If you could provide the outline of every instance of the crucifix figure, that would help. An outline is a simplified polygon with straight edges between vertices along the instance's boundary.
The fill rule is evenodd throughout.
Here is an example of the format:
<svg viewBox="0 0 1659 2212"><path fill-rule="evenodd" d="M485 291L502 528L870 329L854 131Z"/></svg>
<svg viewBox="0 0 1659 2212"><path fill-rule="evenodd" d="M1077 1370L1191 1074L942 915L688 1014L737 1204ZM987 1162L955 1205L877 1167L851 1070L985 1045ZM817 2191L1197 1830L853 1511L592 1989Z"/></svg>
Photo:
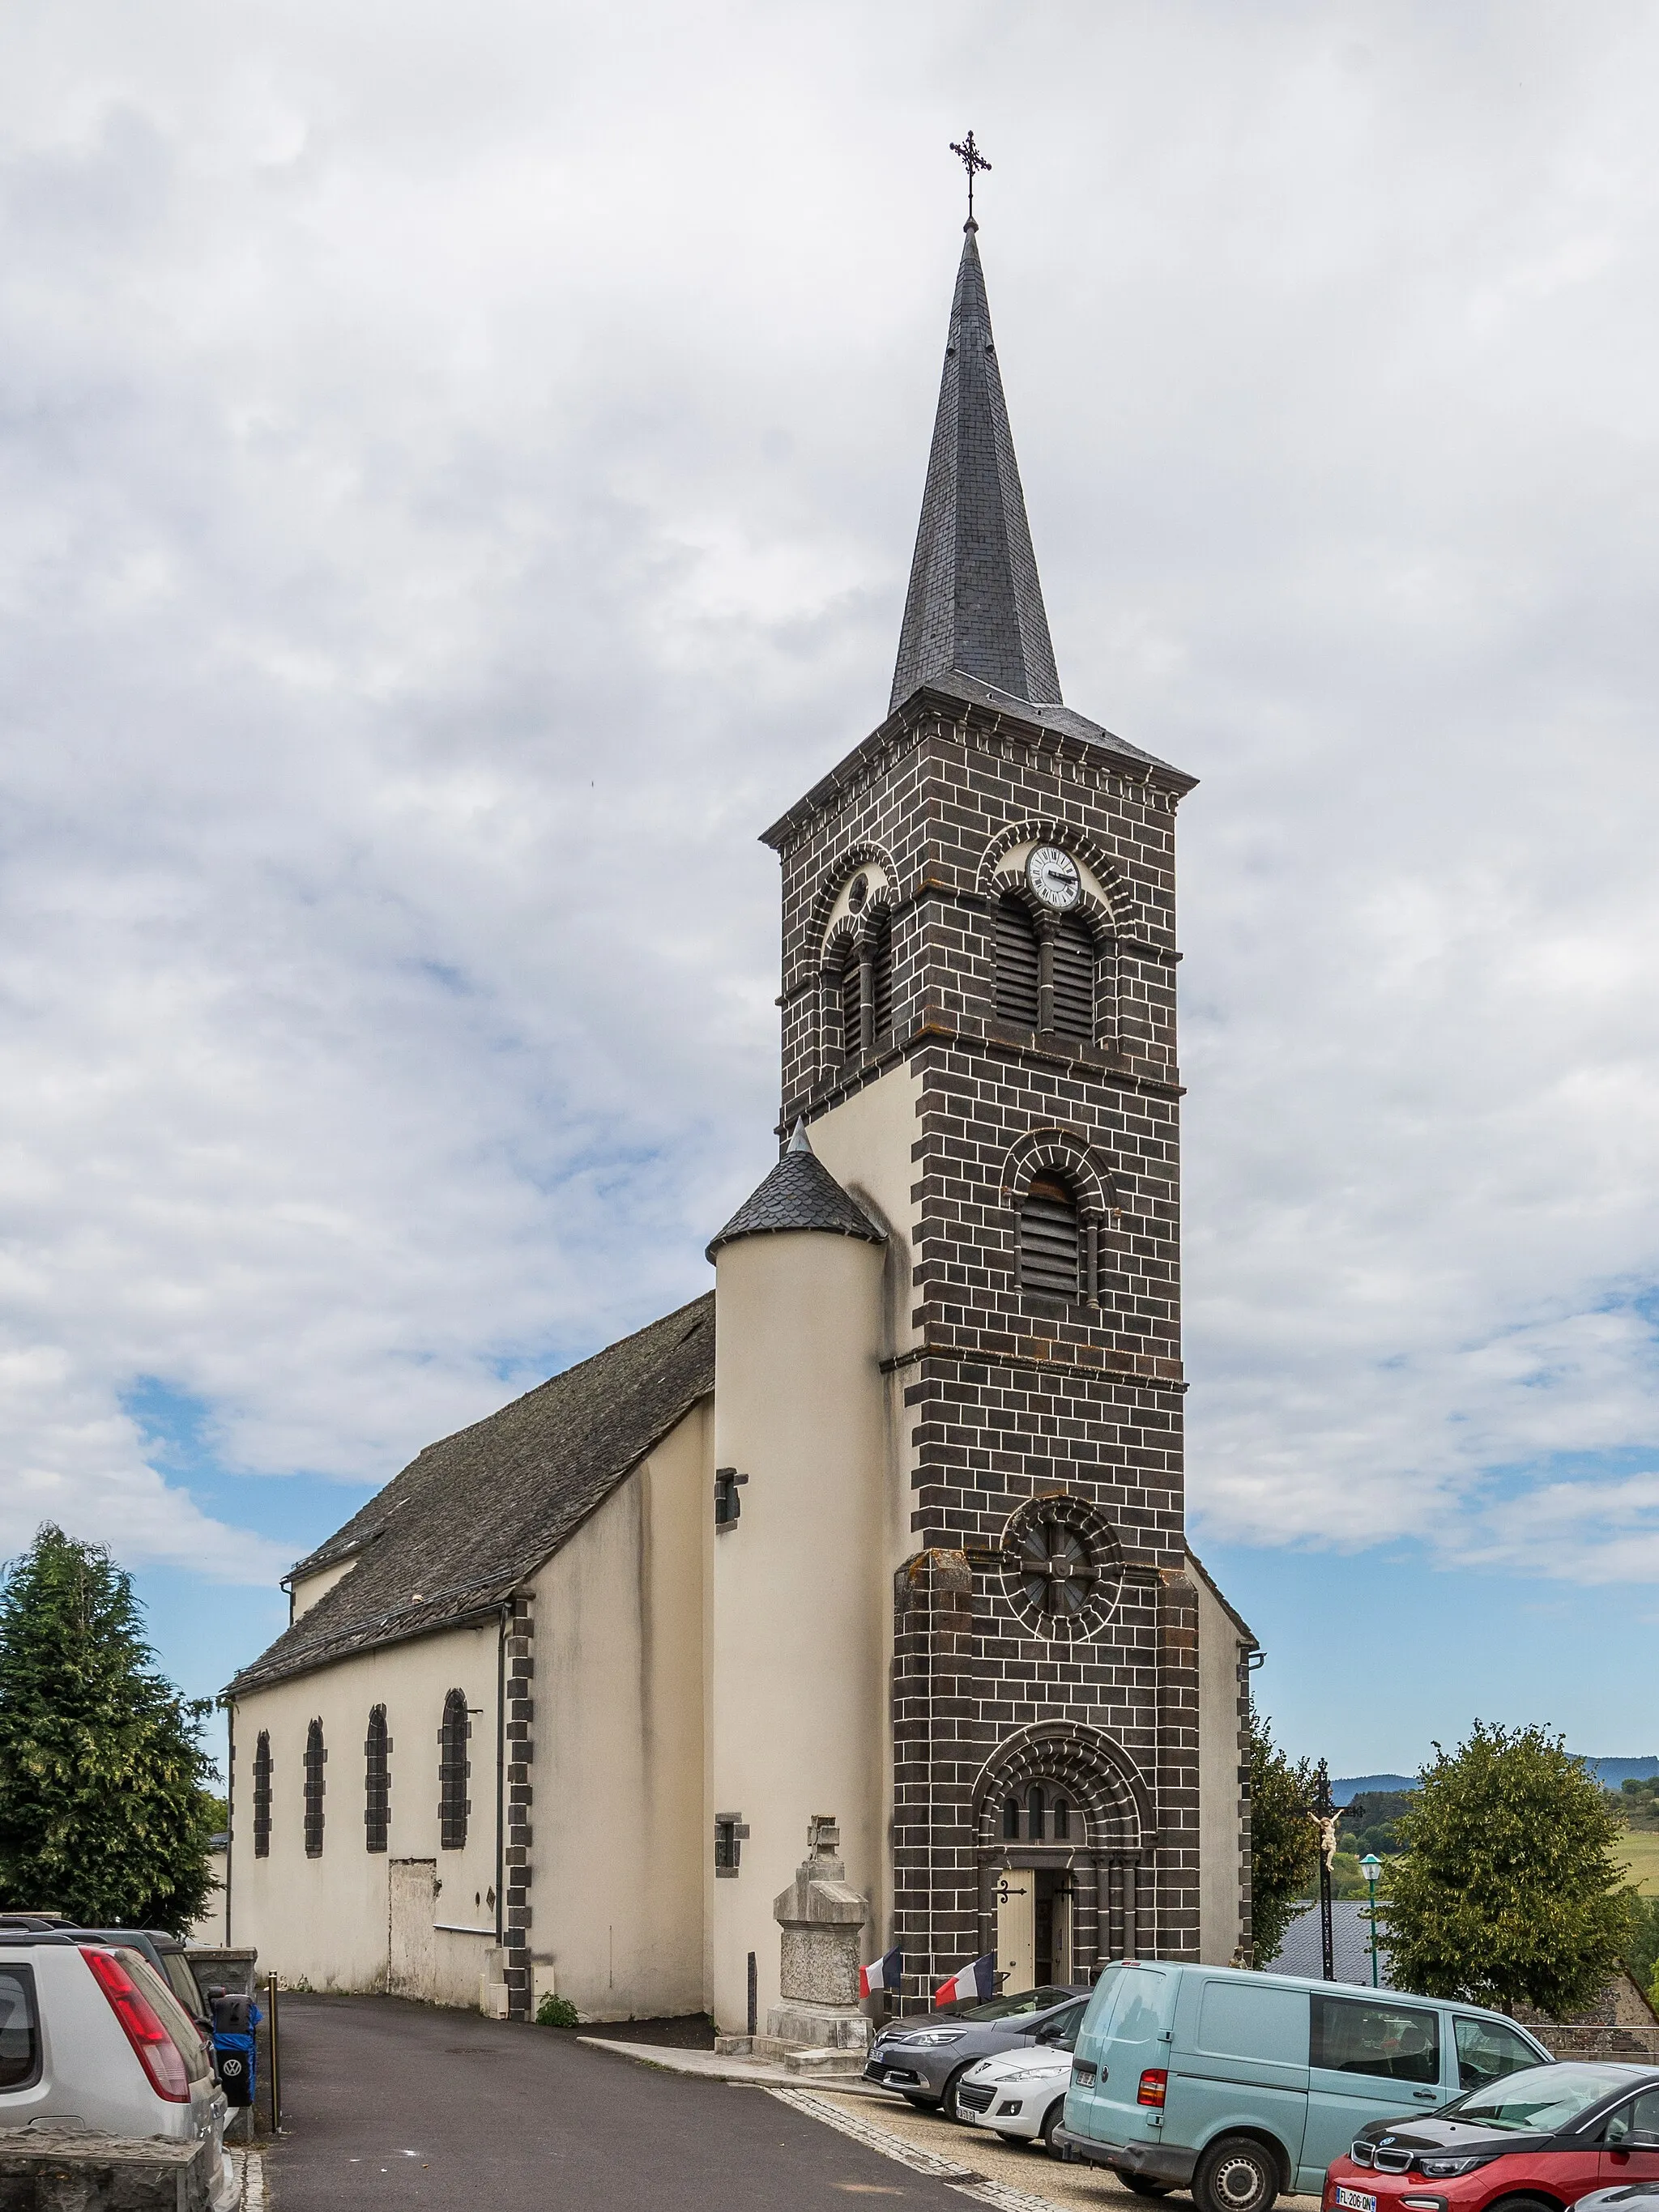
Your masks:
<svg viewBox="0 0 1659 2212"><path fill-rule="evenodd" d="M951 142L950 150L962 161L967 173L969 209L968 218L969 224L974 223L974 183L976 172L988 172L992 166L981 155L976 145L974 133L970 128L963 143Z"/></svg>

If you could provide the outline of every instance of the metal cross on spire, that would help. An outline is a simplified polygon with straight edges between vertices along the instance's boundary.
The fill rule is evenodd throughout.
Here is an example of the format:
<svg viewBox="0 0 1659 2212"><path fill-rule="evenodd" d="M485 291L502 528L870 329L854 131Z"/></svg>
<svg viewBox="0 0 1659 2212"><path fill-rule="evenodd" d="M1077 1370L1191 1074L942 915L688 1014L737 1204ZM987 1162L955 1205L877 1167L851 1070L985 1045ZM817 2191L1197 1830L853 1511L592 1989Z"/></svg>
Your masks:
<svg viewBox="0 0 1659 2212"><path fill-rule="evenodd" d="M983 156L976 145L974 132L970 128L963 143L952 142L949 149L963 162L967 173L968 189L968 219L970 225L974 223L974 185L975 172L988 172L992 166Z"/></svg>

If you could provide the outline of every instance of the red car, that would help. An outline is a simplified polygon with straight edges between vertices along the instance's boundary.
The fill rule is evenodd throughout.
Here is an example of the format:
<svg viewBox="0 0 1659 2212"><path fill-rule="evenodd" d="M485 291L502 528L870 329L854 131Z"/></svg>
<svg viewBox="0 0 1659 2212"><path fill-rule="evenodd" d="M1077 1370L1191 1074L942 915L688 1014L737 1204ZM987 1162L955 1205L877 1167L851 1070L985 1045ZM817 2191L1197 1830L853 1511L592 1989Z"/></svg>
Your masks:
<svg viewBox="0 0 1659 2212"><path fill-rule="evenodd" d="M1337 2159L1328 2170L1323 2212L1561 2212L1593 2191L1659 2179L1659 2070L1609 2063L1565 2062L1518 2070L1470 2092L1420 2118L1373 2122L1358 2131L1348 2156Z"/></svg>

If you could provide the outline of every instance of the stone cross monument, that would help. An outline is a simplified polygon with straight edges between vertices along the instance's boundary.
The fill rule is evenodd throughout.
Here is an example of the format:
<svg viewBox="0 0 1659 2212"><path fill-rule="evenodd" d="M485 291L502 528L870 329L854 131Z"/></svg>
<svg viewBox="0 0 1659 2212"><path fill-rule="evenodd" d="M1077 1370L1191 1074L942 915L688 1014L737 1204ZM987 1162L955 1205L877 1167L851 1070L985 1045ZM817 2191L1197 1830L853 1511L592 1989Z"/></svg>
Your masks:
<svg viewBox="0 0 1659 2212"><path fill-rule="evenodd" d="M793 1883L775 1899L774 1913L781 1928L781 2004L768 2014L767 2037L798 2045L858 2051L868 2046L872 2032L868 2018L859 2010L860 1935L867 1916L866 1899L847 1883L839 1850L839 1831L834 1816L813 1815L809 1822L807 1856L799 1866Z"/></svg>

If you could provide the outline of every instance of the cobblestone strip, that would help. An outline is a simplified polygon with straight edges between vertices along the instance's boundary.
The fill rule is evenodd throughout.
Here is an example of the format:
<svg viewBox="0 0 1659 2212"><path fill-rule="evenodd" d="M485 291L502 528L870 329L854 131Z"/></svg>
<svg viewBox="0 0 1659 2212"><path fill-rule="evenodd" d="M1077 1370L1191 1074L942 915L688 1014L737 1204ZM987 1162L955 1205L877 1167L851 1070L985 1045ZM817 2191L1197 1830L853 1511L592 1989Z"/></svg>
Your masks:
<svg viewBox="0 0 1659 2212"><path fill-rule="evenodd" d="M257 2148L233 2148L230 2153L240 2182L239 2212L264 2212L268 2201L265 2185L263 2153Z"/></svg>

